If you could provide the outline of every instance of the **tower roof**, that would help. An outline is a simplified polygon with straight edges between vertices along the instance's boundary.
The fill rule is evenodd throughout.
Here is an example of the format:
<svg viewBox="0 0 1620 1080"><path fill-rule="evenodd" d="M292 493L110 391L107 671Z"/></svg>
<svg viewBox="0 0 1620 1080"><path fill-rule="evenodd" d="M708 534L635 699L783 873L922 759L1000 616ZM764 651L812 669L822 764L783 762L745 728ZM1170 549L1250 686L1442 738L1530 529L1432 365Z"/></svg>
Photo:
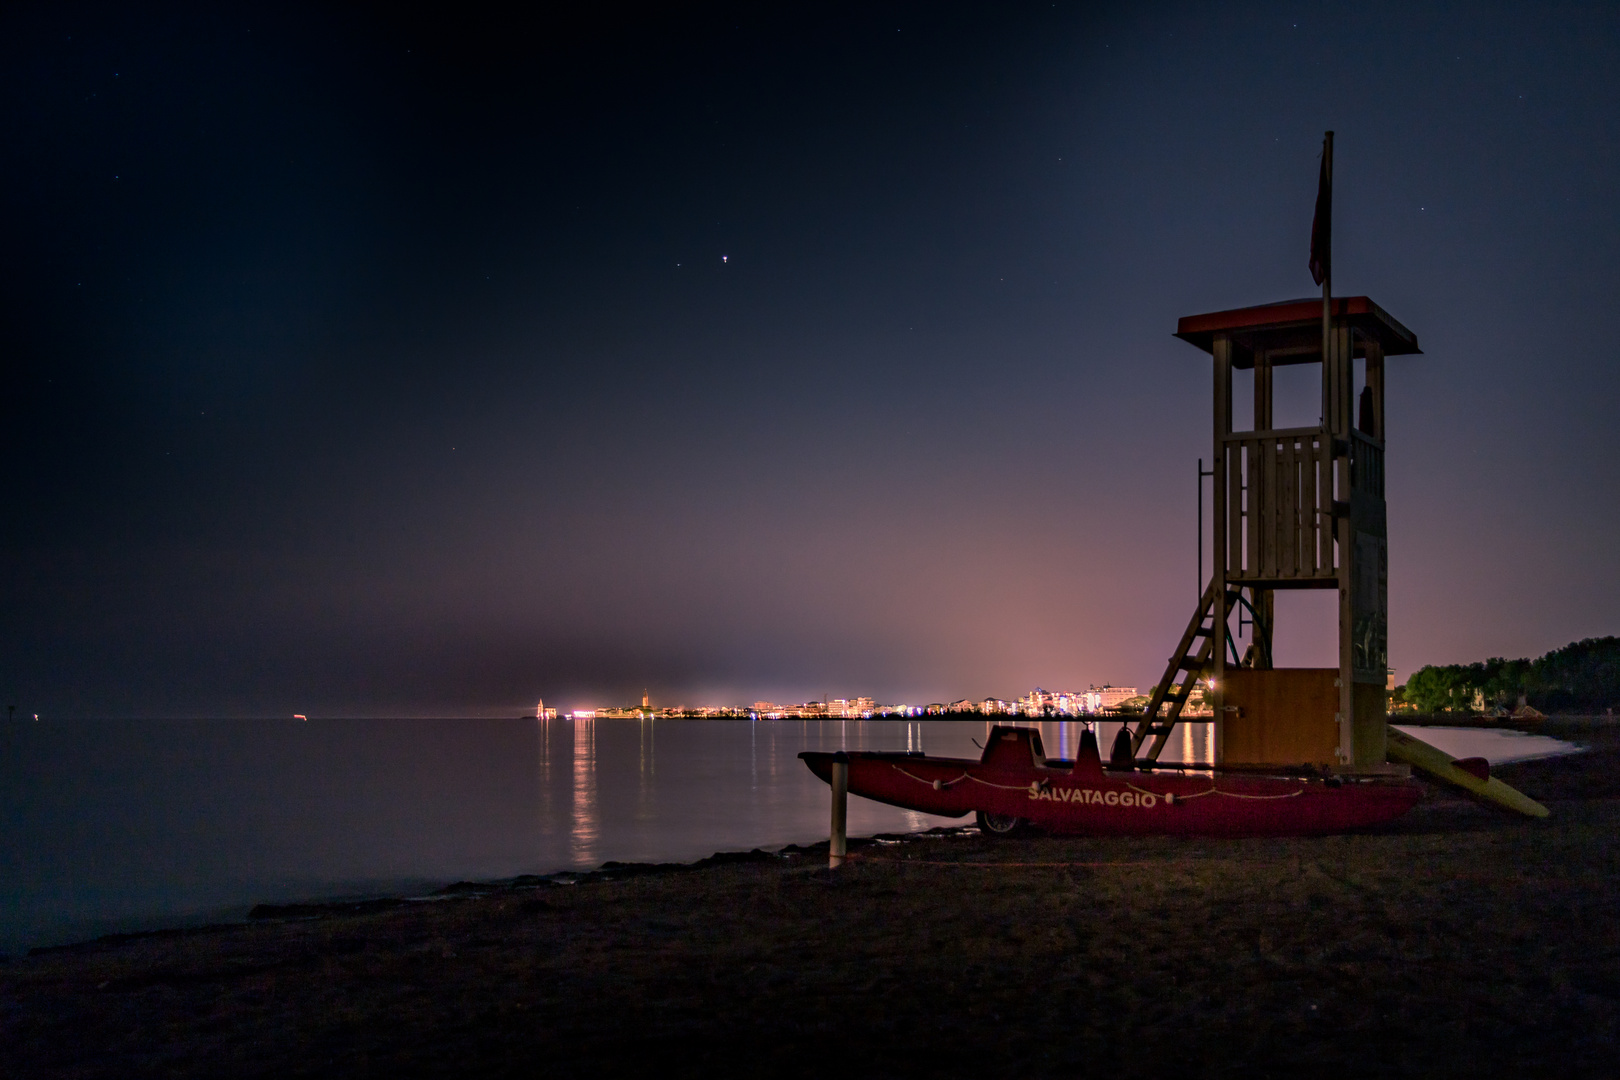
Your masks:
<svg viewBox="0 0 1620 1080"><path fill-rule="evenodd" d="M1211 353L1216 333L1228 332L1237 347L1232 361L1237 368L1252 368L1256 351L1268 351L1274 364L1313 362L1321 359L1321 325L1322 303L1320 298L1305 298L1180 318L1175 336ZM1332 298L1331 312L1340 325L1346 323L1381 342L1385 355L1422 354L1415 335L1366 296Z"/></svg>

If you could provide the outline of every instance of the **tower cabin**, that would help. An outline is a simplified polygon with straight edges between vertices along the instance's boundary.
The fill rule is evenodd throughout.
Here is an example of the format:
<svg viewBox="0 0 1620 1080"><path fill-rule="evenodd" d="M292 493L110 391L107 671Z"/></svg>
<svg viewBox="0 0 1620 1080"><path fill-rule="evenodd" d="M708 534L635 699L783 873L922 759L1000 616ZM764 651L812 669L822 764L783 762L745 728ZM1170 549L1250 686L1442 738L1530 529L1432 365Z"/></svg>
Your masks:
<svg viewBox="0 0 1620 1080"><path fill-rule="evenodd" d="M1133 756L1157 759L1200 678L1208 681L1215 717L1216 764L1224 766L1312 767L1347 774L1387 773L1387 538L1385 488L1385 359L1421 353L1415 335L1366 297L1302 300L1183 317L1175 335L1211 355L1213 363L1213 574L1199 606L1132 736ZM1281 669L1272 664L1272 643L1289 628L1276 626L1274 593L1284 589L1337 589L1338 665L1330 669ZM1280 366L1316 363L1321 373L1321 417L1314 427L1273 427L1274 371ZM1253 370L1253 430L1233 430L1233 372ZM1234 611L1253 624L1249 647L1240 655L1228 622Z"/></svg>

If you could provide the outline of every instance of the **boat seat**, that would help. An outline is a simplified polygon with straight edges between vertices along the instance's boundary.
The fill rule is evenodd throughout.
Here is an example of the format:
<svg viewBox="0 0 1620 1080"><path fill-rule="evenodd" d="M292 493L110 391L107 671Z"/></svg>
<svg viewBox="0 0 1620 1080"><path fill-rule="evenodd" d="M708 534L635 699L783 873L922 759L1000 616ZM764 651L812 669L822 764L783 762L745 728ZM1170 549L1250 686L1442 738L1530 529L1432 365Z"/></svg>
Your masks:
<svg viewBox="0 0 1620 1080"><path fill-rule="evenodd" d="M982 765L1004 768L1024 769L1042 766L1046 760L1039 731L1029 728L995 725L991 730L984 746L981 761Z"/></svg>
<svg viewBox="0 0 1620 1080"><path fill-rule="evenodd" d="M1116 770L1134 771L1136 766L1133 750L1132 740L1129 728L1123 725L1113 743L1111 750L1109 768Z"/></svg>
<svg viewBox="0 0 1620 1080"><path fill-rule="evenodd" d="M1076 775L1092 779L1100 779L1103 773L1098 740L1094 731L1087 729L1082 734L1073 769Z"/></svg>

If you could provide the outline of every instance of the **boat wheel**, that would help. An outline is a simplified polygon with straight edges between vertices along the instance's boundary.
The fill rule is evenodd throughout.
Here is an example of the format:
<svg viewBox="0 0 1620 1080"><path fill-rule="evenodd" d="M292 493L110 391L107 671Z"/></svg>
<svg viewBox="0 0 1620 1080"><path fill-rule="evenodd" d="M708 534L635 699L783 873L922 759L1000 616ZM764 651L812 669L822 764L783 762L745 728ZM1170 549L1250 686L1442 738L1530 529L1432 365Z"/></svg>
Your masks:
<svg viewBox="0 0 1620 1080"><path fill-rule="evenodd" d="M997 838L1021 836L1026 830L1027 822L1023 819L1015 816L991 813L980 811L976 813L976 821L982 835Z"/></svg>

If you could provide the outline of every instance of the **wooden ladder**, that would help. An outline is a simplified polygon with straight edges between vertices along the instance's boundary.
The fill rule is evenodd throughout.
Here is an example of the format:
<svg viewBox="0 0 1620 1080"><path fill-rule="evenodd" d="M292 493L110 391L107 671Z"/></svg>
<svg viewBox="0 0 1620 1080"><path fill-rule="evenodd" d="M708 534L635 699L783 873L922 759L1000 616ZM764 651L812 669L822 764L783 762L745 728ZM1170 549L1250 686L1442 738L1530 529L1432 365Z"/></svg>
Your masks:
<svg viewBox="0 0 1620 1080"><path fill-rule="evenodd" d="M1146 755L1147 760L1157 760L1197 683L1213 667L1214 632L1215 622L1211 619L1215 588L1213 580L1203 594L1199 607L1189 624L1174 655L1168 659L1166 671L1154 689L1143 716L1132 733L1132 756L1140 759L1143 746L1151 735L1153 741ZM1224 621L1239 597L1236 591L1226 591L1220 617Z"/></svg>

